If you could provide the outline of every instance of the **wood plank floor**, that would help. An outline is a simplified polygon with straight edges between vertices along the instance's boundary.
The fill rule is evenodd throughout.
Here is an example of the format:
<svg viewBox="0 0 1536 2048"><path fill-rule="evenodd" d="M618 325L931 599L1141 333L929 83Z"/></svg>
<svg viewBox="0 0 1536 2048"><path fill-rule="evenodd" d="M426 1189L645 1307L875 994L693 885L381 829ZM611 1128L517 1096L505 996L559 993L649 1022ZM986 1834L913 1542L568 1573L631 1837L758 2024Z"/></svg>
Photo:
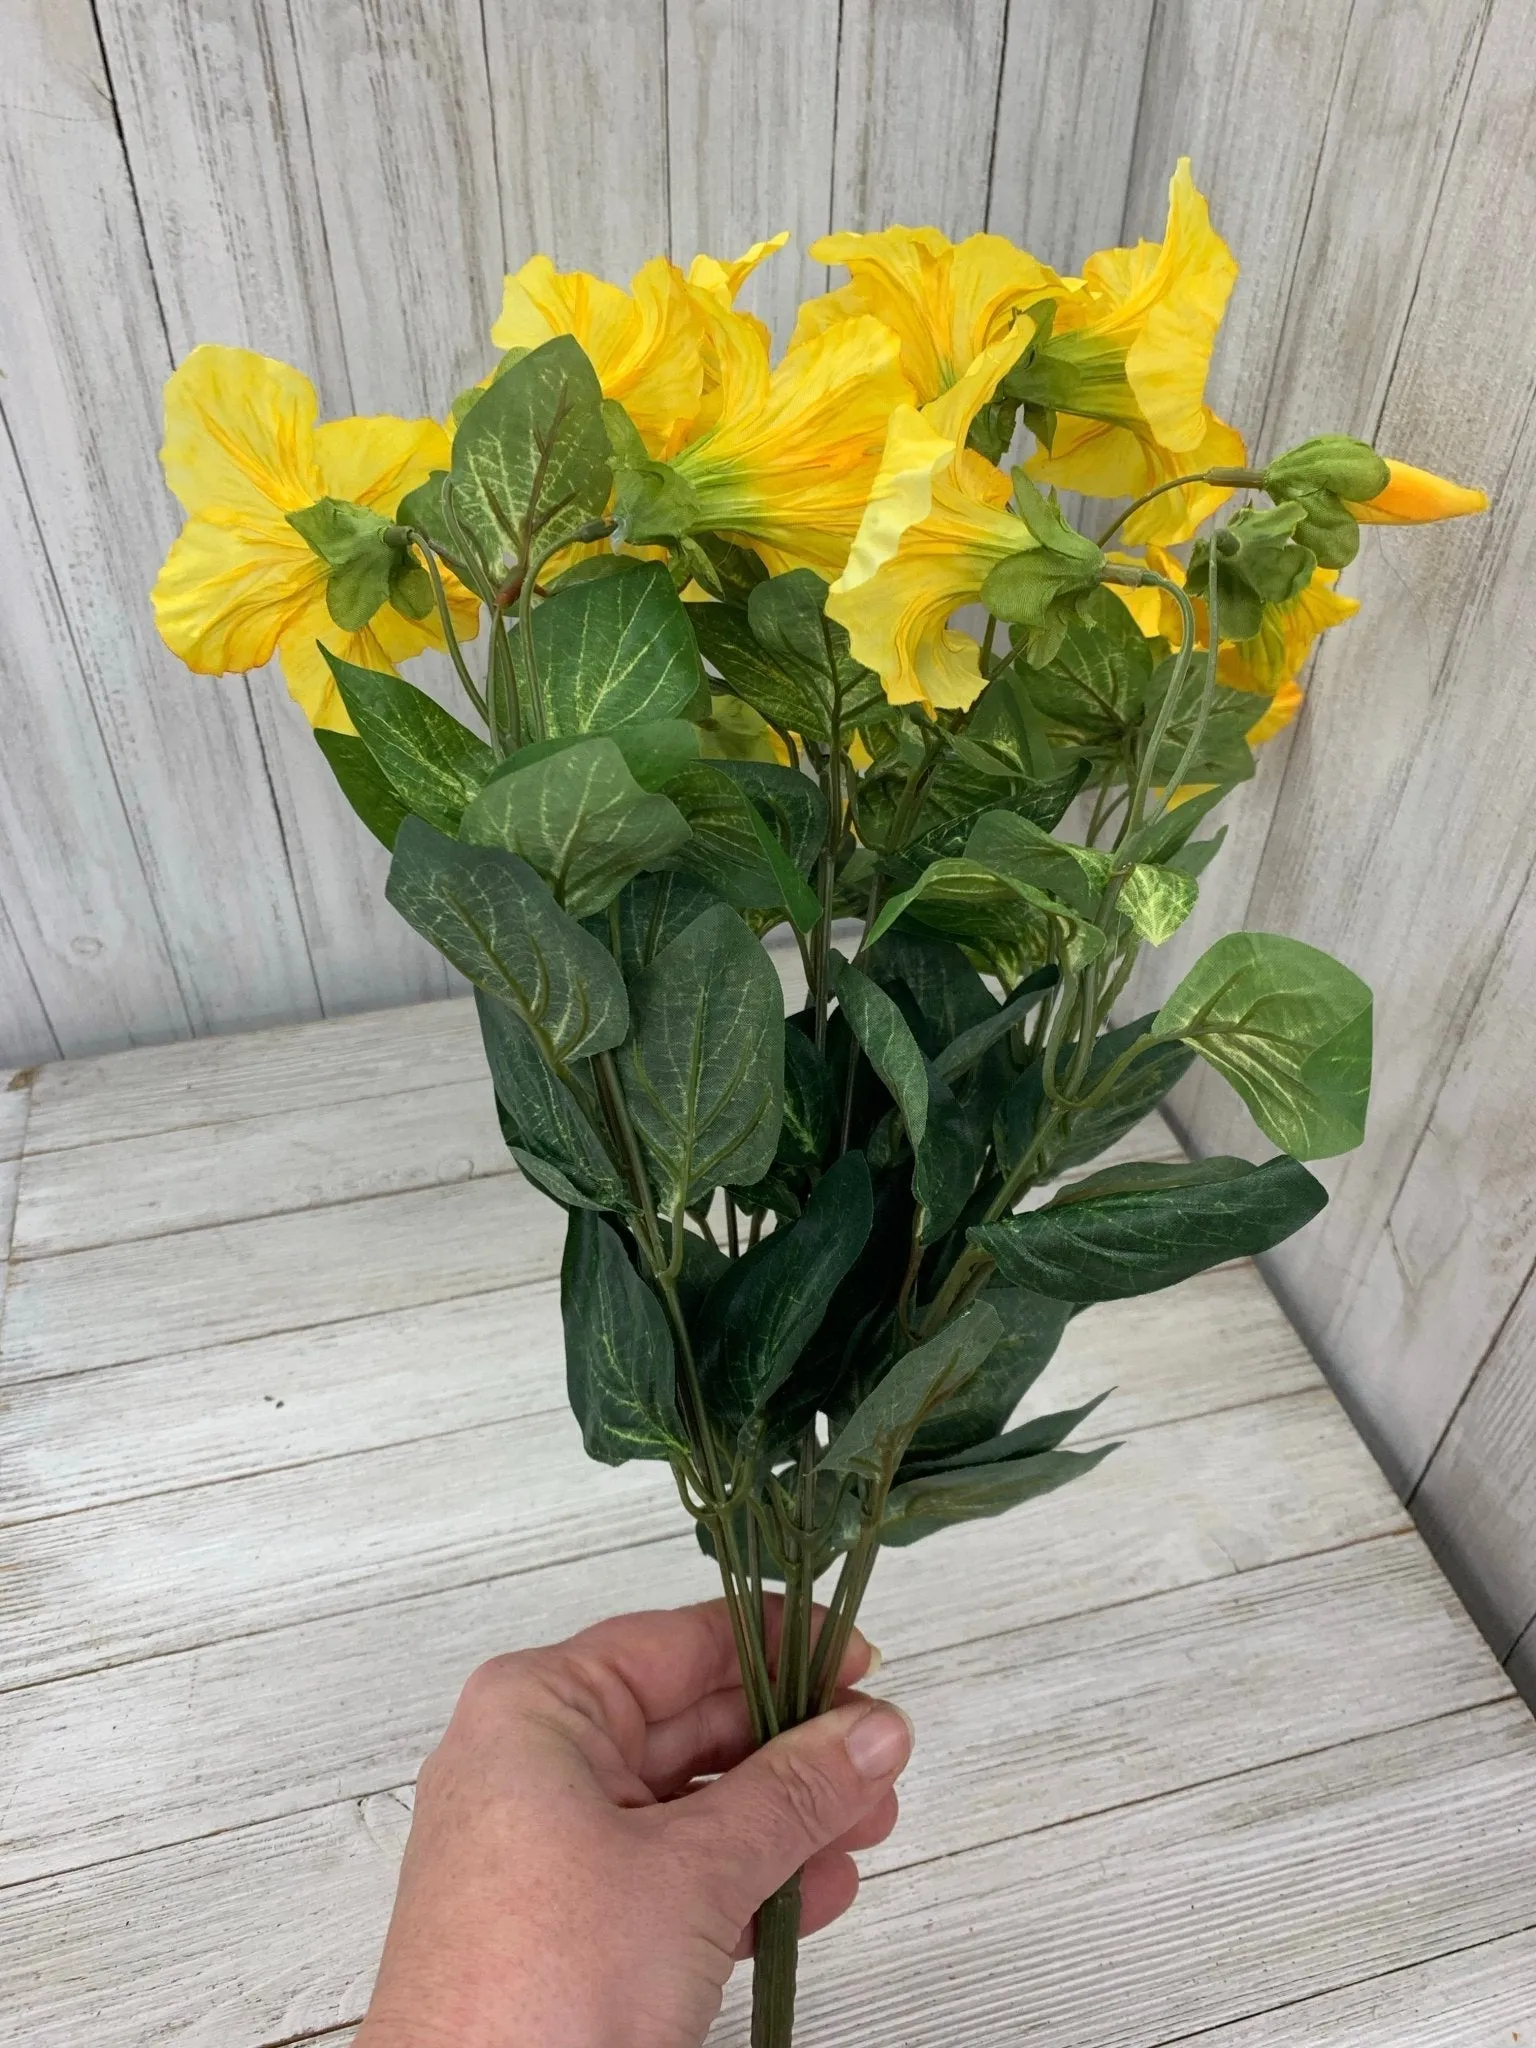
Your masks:
<svg viewBox="0 0 1536 2048"><path fill-rule="evenodd" d="M410 1813L412 1776L474 1663L628 1606L707 1596L710 1578L658 1473L588 1465L564 1403L556 1294L559 1215L507 1168L468 1004L456 1002L0 1076L0 1245L11 1240L0 1326L0 2036L25 2048L342 2046L363 2010ZM861 1905L805 1956L805 2048L1172 2048L1483 2048L1536 2037L1536 1730L1253 1270L1238 1264L1151 1300L1096 1308L1076 1321L1039 1397L1052 1408L1114 1386L1092 1429L1124 1444L1090 1479L1041 1504L883 1559L866 1614L920 1735L896 1836L868 1857ZM735 1983L711 2048L745 2042L745 1984ZM1169 1156L1167 1131L1147 1126L1126 1156Z"/></svg>

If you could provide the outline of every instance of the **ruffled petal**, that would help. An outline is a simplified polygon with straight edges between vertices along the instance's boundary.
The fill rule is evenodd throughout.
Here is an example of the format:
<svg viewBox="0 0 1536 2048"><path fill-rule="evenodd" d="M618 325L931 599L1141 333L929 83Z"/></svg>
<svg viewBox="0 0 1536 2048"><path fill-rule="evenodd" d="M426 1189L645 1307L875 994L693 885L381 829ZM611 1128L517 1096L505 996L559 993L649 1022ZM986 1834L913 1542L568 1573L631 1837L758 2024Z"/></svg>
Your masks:
<svg viewBox="0 0 1536 2048"><path fill-rule="evenodd" d="M324 494L365 506L385 516L392 515L401 497L422 483L435 470L447 469L451 460L451 443L443 425L432 419L405 420L389 416L350 417L324 424L315 429L314 441Z"/></svg>
<svg viewBox="0 0 1536 2048"><path fill-rule="evenodd" d="M282 634L318 600L324 610L325 567L295 532L267 509L266 519L192 517L168 553L150 596L156 625L167 646L194 672L209 674L250 671L268 662Z"/></svg>
<svg viewBox="0 0 1536 2048"><path fill-rule="evenodd" d="M694 258L687 275L688 285L715 298L727 308L731 308L740 289L760 263L786 245L789 239L789 230L784 230L767 239L756 242L741 256L732 260L723 260L701 253Z"/></svg>
<svg viewBox="0 0 1536 2048"><path fill-rule="evenodd" d="M193 349L167 382L164 395L165 439L160 455L167 483L188 513L223 512L258 518L301 509L324 494L312 440L318 400L311 381L289 365L244 349L204 343Z"/></svg>

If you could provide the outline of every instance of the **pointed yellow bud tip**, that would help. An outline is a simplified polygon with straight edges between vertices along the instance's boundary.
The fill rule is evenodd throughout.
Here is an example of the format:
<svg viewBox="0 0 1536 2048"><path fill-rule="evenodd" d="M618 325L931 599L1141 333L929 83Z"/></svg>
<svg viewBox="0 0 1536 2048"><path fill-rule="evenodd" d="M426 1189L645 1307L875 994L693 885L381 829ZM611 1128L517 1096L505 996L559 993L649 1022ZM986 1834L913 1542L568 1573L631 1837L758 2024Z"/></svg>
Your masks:
<svg viewBox="0 0 1536 2048"><path fill-rule="evenodd" d="M1389 480L1384 490L1366 503L1349 503L1348 508L1361 523L1403 524L1424 523L1480 513L1488 509L1489 498L1481 489L1462 486L1414 466L1388 459Z"/></svg>

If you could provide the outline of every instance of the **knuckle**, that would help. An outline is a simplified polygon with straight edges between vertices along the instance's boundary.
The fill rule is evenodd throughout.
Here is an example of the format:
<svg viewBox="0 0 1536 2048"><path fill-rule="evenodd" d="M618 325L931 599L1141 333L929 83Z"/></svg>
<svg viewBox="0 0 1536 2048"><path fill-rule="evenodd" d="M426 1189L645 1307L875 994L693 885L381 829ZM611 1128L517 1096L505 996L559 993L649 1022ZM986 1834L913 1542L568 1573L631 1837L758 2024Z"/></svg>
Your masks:
<svg viewBox="0 0 1536 2048"><path fill-rule="evenodd" d="M837 1787L831 1775L821 1766L794 1749L787 1749L772 1756L772 1769L778 1798L797 1824L809 1835L823 1832L826 1815L835 1811L838 1803Z"/></svg>

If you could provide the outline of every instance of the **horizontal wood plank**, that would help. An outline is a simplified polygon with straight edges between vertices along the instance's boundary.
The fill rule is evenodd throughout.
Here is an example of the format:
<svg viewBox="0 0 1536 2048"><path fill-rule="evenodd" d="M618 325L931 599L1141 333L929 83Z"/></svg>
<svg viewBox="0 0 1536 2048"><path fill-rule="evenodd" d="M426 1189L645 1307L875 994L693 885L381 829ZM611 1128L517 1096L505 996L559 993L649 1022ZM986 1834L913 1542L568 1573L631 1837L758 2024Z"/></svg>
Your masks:
<svg viewBox="0 0 1536 2048"><path fill-rule="evenodd" d="M523 1288L510 1288L110 1369L110 1389L93 1372L15 1384L5 1393L0 1451L0 1526L499 1422L566 1405L557 1284L542 1278ZM1093 1426L1113 1434L1318 1386L1317 1369L1274 1305L1254 1267L1247 1262L1204 1275L1180 1294L1180 1315L1152 1318L1135 1302L1101 1304L1075 1318L1025 1411L1072 1406L1112 1389Z"/></svg>
<svg viewBox="0 0 1536 2048"><path fill-rule="evenodd" d="M988 1603L971 1638L957 1641L976 1588L961 1582L946 1610L905 1613L877 1687L913 1714L920 1742L902 1786L903 1826L865 1867L961 1852L1026 1826L1043 1826L1509 1695L1509 1684L1415 1537L1405 1533L1035 1626L1002 1626ZM6 1764L0 1774L0 1886L387 1789L409 1780L440 1734L461 1683L476 1664L507 1649L561 1638L609 1613L706 1596L710 1588L690 1543L674 1540L44 1685L11 1696Z"/></svg>

